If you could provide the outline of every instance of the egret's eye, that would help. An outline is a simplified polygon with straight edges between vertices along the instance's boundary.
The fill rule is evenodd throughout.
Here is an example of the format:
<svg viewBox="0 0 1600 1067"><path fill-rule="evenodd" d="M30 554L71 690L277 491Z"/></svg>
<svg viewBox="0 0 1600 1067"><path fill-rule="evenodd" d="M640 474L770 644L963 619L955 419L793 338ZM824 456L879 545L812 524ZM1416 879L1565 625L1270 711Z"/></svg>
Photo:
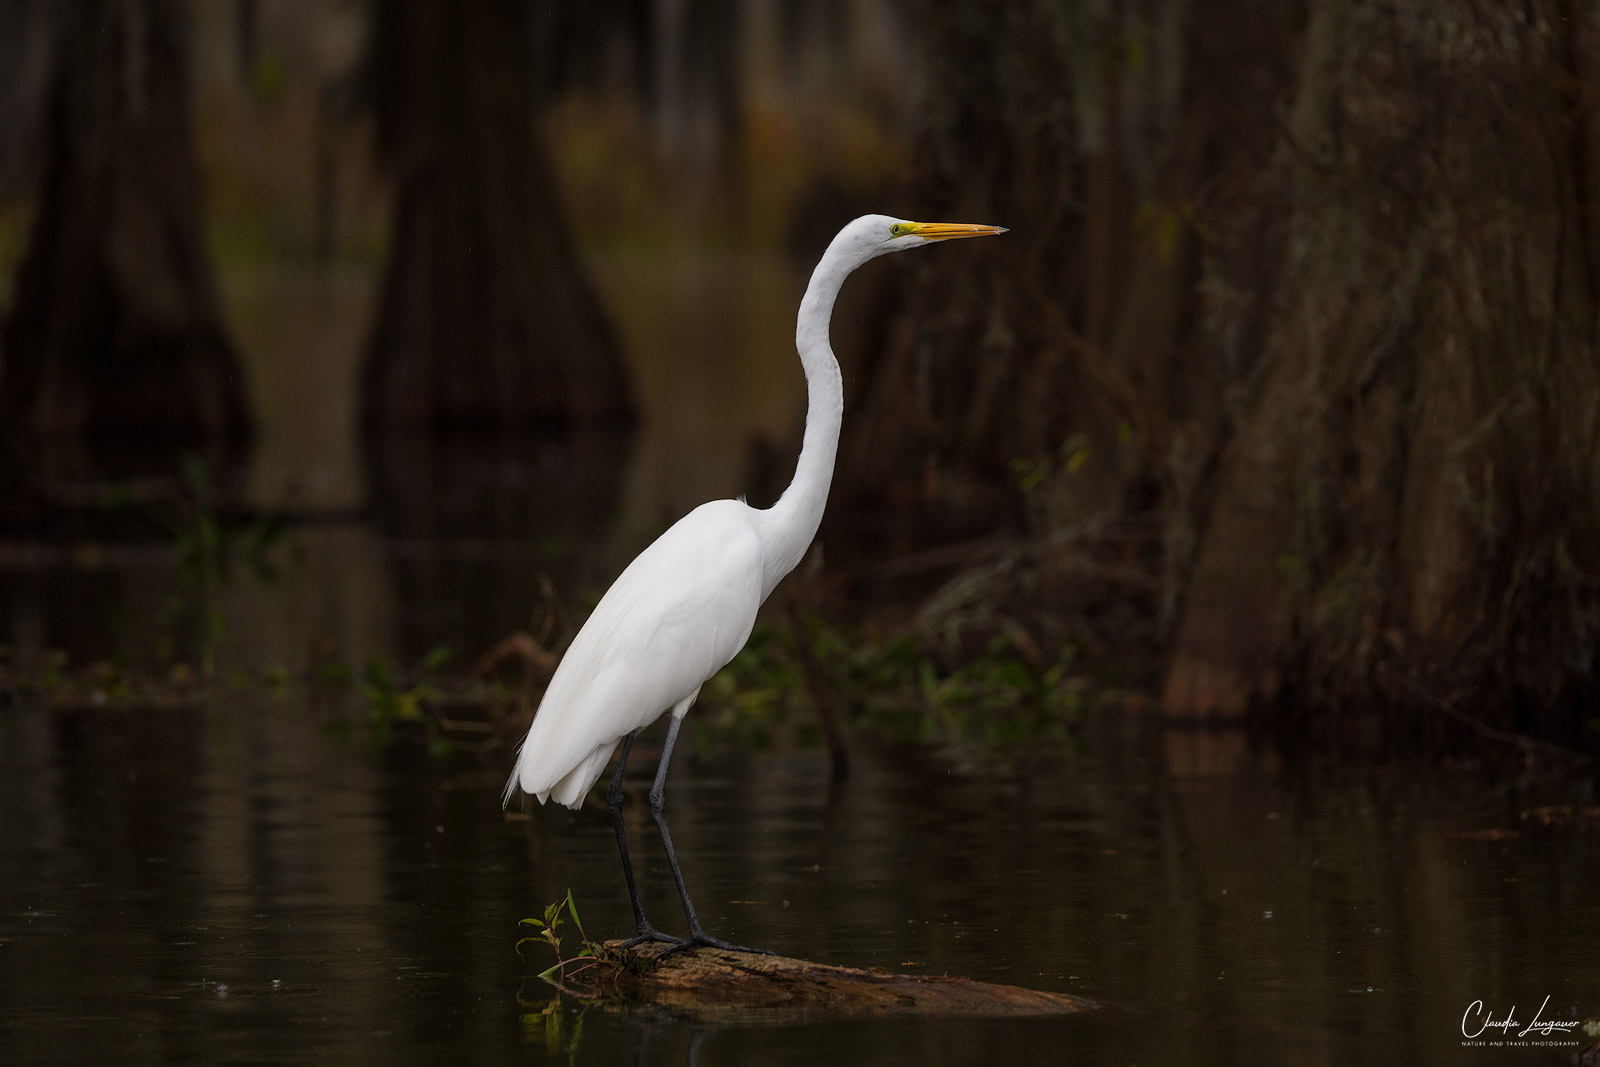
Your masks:
<svg viewBox="0 0 1600 1067"><path fill-rule="evenodd" d="M909 223L895 223L890 228L891 238L897 238L912 233L914 229L914 225Z"/></svg>

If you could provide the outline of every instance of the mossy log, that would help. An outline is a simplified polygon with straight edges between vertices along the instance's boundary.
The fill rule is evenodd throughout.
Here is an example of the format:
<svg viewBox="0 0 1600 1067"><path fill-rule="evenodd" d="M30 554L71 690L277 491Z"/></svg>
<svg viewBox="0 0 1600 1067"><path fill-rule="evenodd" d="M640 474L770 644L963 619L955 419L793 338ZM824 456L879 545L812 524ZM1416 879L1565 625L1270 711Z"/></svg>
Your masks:
<svg viewBox="0 0 1600 1067"><path fill-rule="evenodd" d="M575 991L619 995L694 1014L717 1014L753 1010L812 1015L1060 1016L1097 1008L1093 1001L1071 995L982 982L958 977L908 975L823 964L789 957L704 949L676 953L664 960L657 959L667 946L653 943L625 949L614 940L606 943L601 961L579 972L569 972L565 985Z"/></svg>

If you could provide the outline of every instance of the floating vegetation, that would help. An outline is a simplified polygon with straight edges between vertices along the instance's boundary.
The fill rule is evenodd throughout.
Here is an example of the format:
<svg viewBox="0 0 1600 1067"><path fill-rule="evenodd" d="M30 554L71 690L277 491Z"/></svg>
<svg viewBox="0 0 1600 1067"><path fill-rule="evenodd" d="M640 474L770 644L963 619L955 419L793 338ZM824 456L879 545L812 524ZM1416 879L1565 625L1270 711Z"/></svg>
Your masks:
<svg viewBox="0 0 1600 1067"><path fill-rule="evenodd" d="M166 534L176 558L175 582L156 621L156 659L165 665L190 660L207 678L217 669L216 652L227 628L217 595L241 574L261 583L277 582L283 568L277 552L287 526L282 515L273 511L230 515L220 507L207 464L197 455L185 454L180 461L174 489L143 501L139 511ZM133 508L140 500L131 486L114 487L100 502L103 511L115 512Z"/></svg>
<svg viewBox="0 0 1600 1067"><path fill-rule="evenodd" d="M1080 669L1077 649L1063 646L1048 662L1003 633L974 656L953 666L914 634L875 636L809 620L799 627L762 622L734 661L705 684L688 736L702 758L728 746L762 752L781 745L815 747L824 744L823 701L852 726L915 742L965 741L999 745L1046 736L1067 738L1099 693ZM328 716L327 733L340 738L363 724L377 744L420 738L435 754L490 751L504 746L524 729L540 692L503 682L482 664L461 668L454 649L439 645L409 665L371 656L359 665L337 659L296 671L281 665L218 673L212 664L182 659L148 668L102 662L71 664L63 651L51 651L25 665L14 664L10 649L0 645L0 692L30 696L58 709L176 707L200 704L219 687L261 689L283 699L299 692Z"/></svg>
<svg viewBox="0 0 1600 1067"><path fill-rule="evenodd" d="M1006 633L992 638L979 654L953 667L913 633L876 638L809 620L800 634L790 627L759 623L743 651L703 687L695 743L703 750L728 737L749 748L769 747L776 728L794 726L804 743L820 731L817 700L836 699L852 722L907 740L936 741L957 738L1002 743L1046 735L1065 735L1081 718L1093 691L1084 675L1073 670L1079 658L1076 648L1066 645L1044 664ZM804 640L820 677L808 677L800 641Z"/></svg>
<svg viewBox="0 0 1600 1067"><path fill-rule="evenodd" d="M436 690L429 682L429 678L438 674L454 655L449 646L440 646L431 650L422 660L420 676L409 682L399 678L387 663L379 657L368 657L358 678L352 676L366 704L369 723L382 730L389 730L399 723L424 721L422 703L436 696Z"/></svg>

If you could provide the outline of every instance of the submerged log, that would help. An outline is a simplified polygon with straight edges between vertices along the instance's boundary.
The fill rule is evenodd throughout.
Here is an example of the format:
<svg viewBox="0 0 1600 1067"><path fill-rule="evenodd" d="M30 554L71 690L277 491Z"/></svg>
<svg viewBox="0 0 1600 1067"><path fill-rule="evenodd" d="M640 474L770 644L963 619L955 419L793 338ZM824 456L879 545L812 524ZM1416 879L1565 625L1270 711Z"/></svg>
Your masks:
<svg viewBox="0 0 1600 1067"><path fill-rule="evenodd" d="M828 965L794 958L705 949L682 952L658 961L666 945L648 944L626 949L616 941L607 942L601 961L581 972L568 973L565 985L576 990L616 994L695 1014L717 1014L758 1009L809 1015L907 1015L1038 1016L1071 1014L1099 1007L1087 998L945 976L919 976Z"/></svg>

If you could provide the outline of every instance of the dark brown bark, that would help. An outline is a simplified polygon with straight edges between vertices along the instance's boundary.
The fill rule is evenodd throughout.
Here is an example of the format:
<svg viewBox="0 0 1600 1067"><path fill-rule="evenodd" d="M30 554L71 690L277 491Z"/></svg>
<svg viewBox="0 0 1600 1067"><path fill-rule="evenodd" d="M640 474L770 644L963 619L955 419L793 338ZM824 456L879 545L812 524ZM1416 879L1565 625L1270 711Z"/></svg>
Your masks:
<svg viewBox="0 0 1600 1067"><path fill-rule="evenodd" d="M982 585L990 604L951 602L979 619L997 602L1066 633L1147 658L1176 609L1196 501L1205 491L1209 452L1222 431L1223 385L1249 374L1251 337L1238 337L1222 367L1198 360L1192 351L1202 309L1195 278L1205 257L1230 256L1253 265L1260 247L1218 250L1204 244L1204 221L1255 194L1242 179L1271 155L1280 100L1292 77L1295 5L1224 6L1188 20L1184 4L1117 4L1099 13L1040 1L927 5L932 95L914 174L896 211L912 217L996 222L1013 228L998 241L919 253L875 320L888 327L843 354L852 390L839 471L839 510L878 506L945 540L1001 527L1026 532L1037 544Z"/></svg>
<svg viewBox="0 0 1600 1067"><path fill-rule="evenodd" d="M1215 498L1190 585L1166 695L1169 712L1238 714L1284 681L1302 701L1403 693L1400 680L1450 702L1469 695L1501 722L1565 734L1577 727L1574 699L1595 687L1600 471L1593 460L1599 449L1600 355L1586 200L1592 193L1589 135L1596 87L1582 73L1600 45L1593 27L1552 4L1513 10L1489 3L1425 5L1419 10L1317 3L1284 149L1263 176L1286 232L1272 281L1257 291L1271 309L1259 386L1241 407L1237 436L1221 455Z"/></svg>
<svg viewBox="0 0 1600 1067"><path fill-rule="evenodd" d="M982 591L940 601L977 619L1035 611L1114 652L1170 651L1164 702L1173 716L1240 715L1260 701L1277 708L1471 698L1489 704L1504 725L1568 735L1580 730L1581 701L1600 688L1600 419L1600 316L1594 274L1598 30L1563 0L1518 5L1440 0L1411 6L1316 0L1198 9L1188 3L1117 3L1092 17L1047 2L929 5L936 77L928 131L906 213L1007 223L1014 232L967 257L920 257L891 331L857 365L858 396L840 466L846 504L898 483L900 508L1020 529L1030 545Z"/></svg>
<svg viewBox="0 0 1600 1067"><path fill-rule="evenodd" d="M608 958L590 965L578 960L565 984L574 990L602 994L615 993L698 1015L719 1016L757 1010L796 1017L897 1016L1029 1017L1070 1015L1100 1007L1086 998L945 976L923 976L835 966L787 957L698 949L655 961L666 946L656 942L622 950L619 942L607 942Z"/></svg>
<svg viewBox="0 0 1600 1067"><path fill-rule="evenodd" d="M249 427L244 385L234 351L225 334L202 231L200 179L193 146L185 12L177 0L76 0L56 11L58 35L43 133L45 165L32 236L18 275L14 308L5 328L5 361L0 403L15 427L19 451L38 450L47 481L83 477L93 468L126 474L137 457L166 471L174 448L202 448L216 455L243 442ZM95 460L85 467L85 443Z"/></svg>
<svg viewBox="0 0 1600 1067"><path fill-rule="evenodd" d="M634 411L618 340L578 262L546 154L535 129L530 47L523 9L508 0L468 0L460 5L405 0L375 5L372 62L381 149L397 180L394 247L365 371L365 424L369 433L393 439L437 432L491 433L630 420Z"/></svg>

